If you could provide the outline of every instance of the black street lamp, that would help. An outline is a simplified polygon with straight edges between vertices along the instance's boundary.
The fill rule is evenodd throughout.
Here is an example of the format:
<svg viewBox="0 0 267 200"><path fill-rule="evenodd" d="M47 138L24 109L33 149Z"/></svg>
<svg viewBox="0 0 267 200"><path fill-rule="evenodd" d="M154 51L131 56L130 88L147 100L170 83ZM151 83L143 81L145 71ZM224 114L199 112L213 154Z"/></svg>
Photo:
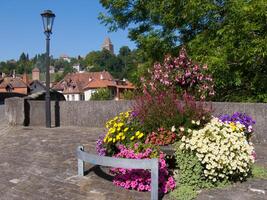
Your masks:
<svg viewBox="0 0 267 200"><path fill-rule="evenodd" d="M42 13L41 13L43 24L44 29L44 33L46 36L46 60L45 64L46 68L46 93L45 97L46 113L46 126L47 128L51 128L51 113L50 94L50 74L49 70L50 62L50 58L49 54L50 48L50 36L52 33L52 28L55 16L55 14L50 10L46 10Z"/></svg>

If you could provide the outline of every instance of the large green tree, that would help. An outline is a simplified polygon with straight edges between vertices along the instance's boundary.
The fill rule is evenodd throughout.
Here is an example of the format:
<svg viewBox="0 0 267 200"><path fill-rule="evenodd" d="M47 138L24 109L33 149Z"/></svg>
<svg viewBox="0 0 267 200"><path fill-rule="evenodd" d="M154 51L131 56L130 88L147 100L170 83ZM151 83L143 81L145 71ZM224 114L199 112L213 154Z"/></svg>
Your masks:
<svg viewBox="0 0 267 200"><path fill-rule="evenodd" d="M12 69L10 69L8 63L3 61L1 62L0 63L0 72L7 74L9 74L10 73Z"/></svg>
<svg viewBox="0 0 267 200"><path fill-rule="evenodd" d="M20 74L26 73L30 73L33 67L33 62L29 59L29 55L24 53L24 51L20 56L18 61L17 62L16 72Z"/></svg>
<svg viewBox="0 0 267 200"><path fill-rule="evenodd" d="M105 50L99 51L93 51L87 54L87 55L85 58L85 62L88 67L88 70L91 71L101 71L105 70L110 72L114 77L119 79L124 78L123 70L123 63L121 59L107 50L103 49Z"/></svg>
<svg viewBox="0 0 267 200"><path fill-rule="evenodd" d="M225 1L220 10L219 22L211 24L207 29L202 31L186 43L190 50L191 55L199 61L209 64L211 70L216 82L217 100L248 101L256 101L267 102L267 2L262 0L246 1L237 0L235 1ZM197 6L192 8L197 10Z"/></svg>
<svg viewBox="0 0 267 200"><path fill-rule="evenodd" d="M179 46L184 45L188 48L189 54L197 61L208 64L215 80L217 94L215 100L222 100L263 101L267 102L267 57L266 59L267 51L267 5L266 0L217 0L213 1L195 0L152 0L148 1L140 0L99 0L108 13L100 14L100 18L112 31L129 28L129 37L136 42L139 49L139 54L147 62L161 61L165 54L177 54Z"/></svg>

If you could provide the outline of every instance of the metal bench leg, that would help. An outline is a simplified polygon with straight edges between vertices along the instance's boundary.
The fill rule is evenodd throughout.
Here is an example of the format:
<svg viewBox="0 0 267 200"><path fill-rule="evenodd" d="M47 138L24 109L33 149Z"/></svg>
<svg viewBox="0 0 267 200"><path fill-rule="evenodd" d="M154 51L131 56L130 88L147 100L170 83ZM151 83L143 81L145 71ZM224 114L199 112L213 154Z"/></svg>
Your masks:
<svg viewBox="0 0 267 200"><path fill-rule="evenodd" d="M78 158L78 175L80 176L84 176L84 166L85 162L82 160ZM84 151L84 147L82 146L77 147L79 148L83 151Z"/></svg>

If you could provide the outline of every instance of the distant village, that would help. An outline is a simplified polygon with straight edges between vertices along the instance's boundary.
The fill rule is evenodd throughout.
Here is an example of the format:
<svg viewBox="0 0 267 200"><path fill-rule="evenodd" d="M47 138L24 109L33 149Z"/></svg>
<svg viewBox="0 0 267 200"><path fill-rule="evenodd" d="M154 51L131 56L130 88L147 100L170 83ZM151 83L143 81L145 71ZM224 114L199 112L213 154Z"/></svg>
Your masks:
<svg viewBox="0 0 267 200"><path fill-rule="evenodd" d="M81 65L77 63L72 66L74 72L69 73L64 76L61 81L50 81L50 92L58 96L62 96L67 101L87 101L91 99L93 93L94 93L99 89L108 89L112 95L114 100L118 100L123 99L123 93L130 90L131 91L135 89L134 85L130 82L124 78L122 80L114 78L109 71L104 70L99 72L88 72L82 69ZM37 99L45 93L45 80L41 79L41 73L39 67L35 66L30 73L16 74L15 69L12 74L6 75L5 73L1 73L0 80L0 94L6 94L12 96L26 96L31 99ZM104 42L101 48L109 51L110 53L114 54L114 47L109 38L105 38ZM70 59L67 55L63 55L59 58L69 63L70 63ZM50 65L50 75L53 75L55 72L55 67Z"/></svg>

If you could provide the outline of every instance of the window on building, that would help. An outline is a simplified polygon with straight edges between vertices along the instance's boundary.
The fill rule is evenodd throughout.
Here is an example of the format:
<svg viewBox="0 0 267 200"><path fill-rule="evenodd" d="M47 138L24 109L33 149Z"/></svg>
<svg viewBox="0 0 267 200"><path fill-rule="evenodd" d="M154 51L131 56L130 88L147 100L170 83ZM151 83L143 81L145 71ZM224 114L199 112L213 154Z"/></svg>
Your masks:
<svg viewBox="0 0 267 200"><path fill-rule="evenodd" d="M73 93L72 95L72 101L76 100L75 99L75 97Z"/></svg>
<svg viewBox="0 0 267 200"><path fill-rule="evenodd" d="M83 101L85 100L85 98L84 94L80 94L80 100Z"/></svg>
<svg viewBox="0 0 267 200"><path fill-rule="evenodd" d="M69 101L69 95L65 95L67 96L67 101Z"/></svg>

